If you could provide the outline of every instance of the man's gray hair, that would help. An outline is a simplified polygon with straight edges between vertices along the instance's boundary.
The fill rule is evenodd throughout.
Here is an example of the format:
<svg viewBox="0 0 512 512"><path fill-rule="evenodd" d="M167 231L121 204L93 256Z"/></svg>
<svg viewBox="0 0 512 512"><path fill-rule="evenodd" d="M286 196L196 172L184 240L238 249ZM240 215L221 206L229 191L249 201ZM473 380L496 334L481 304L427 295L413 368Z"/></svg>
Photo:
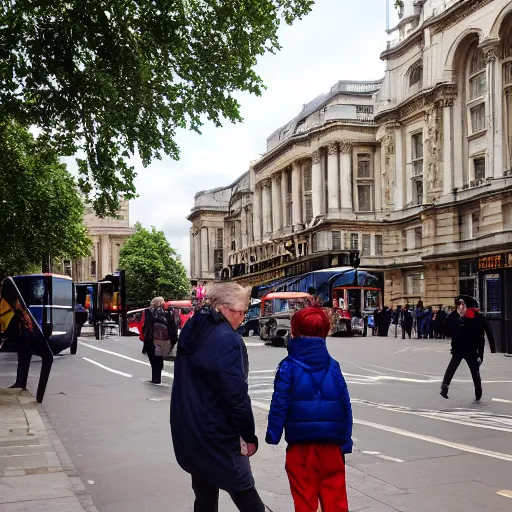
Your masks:
<svg viewBox="0 0 512 512"><path fill-rule="evenodd" d="M230 282L211 285L207 292L207 298L210 304L213 308L217 308L223 306L238 309L241 305L244 309L248 304L250 300L250 295L249 290L236 283Z"/></svg>
<svg viewBox="0 0 512 512"><path fill-rule="evenodd" d="M165 302L164 298L162 297L157 297L153 298L150 305L152 306L150 307L158 307L162 306Z"/></svg>

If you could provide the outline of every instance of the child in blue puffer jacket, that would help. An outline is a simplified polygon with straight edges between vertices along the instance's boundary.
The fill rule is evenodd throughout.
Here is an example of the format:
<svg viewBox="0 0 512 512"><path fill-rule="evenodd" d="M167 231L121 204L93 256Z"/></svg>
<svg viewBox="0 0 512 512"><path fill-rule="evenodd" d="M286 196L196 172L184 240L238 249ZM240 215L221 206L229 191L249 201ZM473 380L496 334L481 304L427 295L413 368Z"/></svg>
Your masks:
<svg viewBox="0 0 512 512"><path fill-rule="evenodd" d="M348 512L344 455L352 452L352 413L349 394L339 363L329 355L325 340L330 328L330 322L320 307L309 307L294 314L291 321L292 339L288 347L289 356L281 362L276 374L266 436L266 443L277 445L280 441L284 430L287 443L286 467L296 512L317 512L319 500L324 512Z"/></svg>

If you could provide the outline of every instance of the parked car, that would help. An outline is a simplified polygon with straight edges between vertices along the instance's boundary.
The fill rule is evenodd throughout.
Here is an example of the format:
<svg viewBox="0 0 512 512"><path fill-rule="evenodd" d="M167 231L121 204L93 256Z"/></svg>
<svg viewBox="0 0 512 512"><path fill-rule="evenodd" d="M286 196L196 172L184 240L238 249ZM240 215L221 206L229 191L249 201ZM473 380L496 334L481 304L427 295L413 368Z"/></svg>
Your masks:
<svg viewBox="0 0 512 512"><path fill-rule="evenodd" d="M310 294L301 292L273 292L262 298L260 309L260 317L259 321L260 331L260 338L270 345L287 346L291 335L291 316L298 310L305 308L312 302L313 298Z"/></svg>
<svg viewBox="0 0 512 512"><path fill-rule="evenodd" d="M237 331L241 335L245 337L252 335L259 335L260 331L259 323L260 311L260 307L261 301L256 302L258 303L251 304L246 315L244 322L240 326Z"/></svg>

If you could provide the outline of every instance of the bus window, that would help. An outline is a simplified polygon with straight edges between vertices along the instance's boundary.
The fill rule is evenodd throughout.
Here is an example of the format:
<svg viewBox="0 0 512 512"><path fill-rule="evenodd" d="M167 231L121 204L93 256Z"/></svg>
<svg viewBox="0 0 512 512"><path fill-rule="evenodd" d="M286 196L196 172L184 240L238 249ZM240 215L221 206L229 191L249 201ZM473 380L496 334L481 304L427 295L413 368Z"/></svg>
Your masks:
<svg viewBox="0 0 512 512"><path fill-rule="evenodd" d="M115 312L121 309L120 304L119 296L119 292L115 292L113 293L112 302L112 310Z"/></svg>
<svg viewBox="0 0 512 512"><path fill-rule="evenodd" d="M16 276L15 282L26 304L32 306L36 305L40 306L44 305L44 301L46 288L44 278L43 276L39 277L27 276Z"/></svg>
<svg viewBox="0 0 512 512"><path fill-rule="evenodd" d="M375 290L366 290L364 291L365 301L365 309L374 309L378 307L378 296L379 292Z"/></svg>
<svg viewBox="0 0 512 512"><path fill-rule="evenodd" d="M73 282L69 279L64 279L53 277L52 280L52 306L64 306L71 307L73 303Z"/></svg>

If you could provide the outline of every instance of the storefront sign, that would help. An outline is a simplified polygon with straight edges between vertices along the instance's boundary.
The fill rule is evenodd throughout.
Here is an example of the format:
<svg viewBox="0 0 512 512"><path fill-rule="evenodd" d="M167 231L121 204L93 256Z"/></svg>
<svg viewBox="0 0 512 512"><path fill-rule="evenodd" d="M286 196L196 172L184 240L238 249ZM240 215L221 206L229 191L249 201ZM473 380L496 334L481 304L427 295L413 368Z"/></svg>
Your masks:
<svg viewBox="0 0 512 512"><path fill-rule="evenodd" d="M479 258L478 263L478 270L491 270L505 268L512 268L512 252L508 253L487 256Z"/></svg>

